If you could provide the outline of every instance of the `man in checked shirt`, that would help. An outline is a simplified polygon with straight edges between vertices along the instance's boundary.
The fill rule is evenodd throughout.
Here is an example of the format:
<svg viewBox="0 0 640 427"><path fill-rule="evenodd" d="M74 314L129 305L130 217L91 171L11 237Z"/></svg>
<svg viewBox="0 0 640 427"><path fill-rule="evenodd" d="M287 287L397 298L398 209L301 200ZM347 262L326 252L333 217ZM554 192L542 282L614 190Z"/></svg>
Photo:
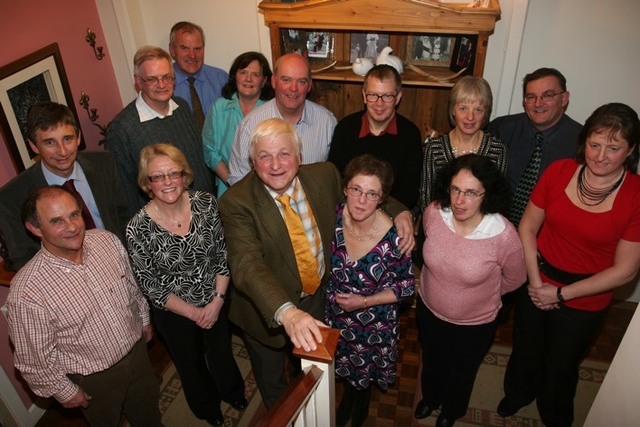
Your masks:
<svg viewBox="0 0 640 427"><path fill-rule="evenodd" d="M116 236L108 231L97 229L85 231L80 202L62 186L52 186L38 189L28 197L23 206L22 218L27 229L42 240L41 250L14 276L7 301L9 335L15 346L14 364L35 394L45 397L53 397L67 408L81 407L85 417L92 426L118 426L123 408L132 426L161 426L158 404L159 384L153 373L146 349L146 343L152 336L147 303L137 286L131 271L126 251Z"/></svg>

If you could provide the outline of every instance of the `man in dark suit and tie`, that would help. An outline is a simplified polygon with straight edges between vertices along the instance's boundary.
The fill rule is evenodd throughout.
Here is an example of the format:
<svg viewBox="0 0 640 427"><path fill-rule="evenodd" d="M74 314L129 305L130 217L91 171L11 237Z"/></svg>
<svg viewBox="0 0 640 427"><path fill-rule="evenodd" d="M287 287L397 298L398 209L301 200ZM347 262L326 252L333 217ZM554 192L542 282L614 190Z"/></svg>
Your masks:
<svg viewBox="0 0 640 427"><path fill-rule="evenodd" d="M52 102L38 102L30 109L27 121L27 139L32 150L41 156L41 160L12 180L0 189L0 230L3 234L8 252L8 256L5 260L5 268L12 270L18 270L31 259L40 248L39 240L28 234L21 220L22 203L33 190L50 185L64 185L68 180L72 183L87 208L86 215L89 215L96 227L106 229L114 233L124 243L124 233L127 222L132 215L123 192L113 156L109 152L99 151L89 151L78 153L78 147L80 143L80 130L77 122L68 106Z"/></svg>
<svg viewBox="0 0 640 427"><path fill-rule="evenodd" d="M287 386L284 371L286 354L290 354L291 344L308 351L316 348L321 339L320 328L325 325L317 319L323 319L325 300L325 288L329 274L332 241L335 228L336 206L343 198L343 188L338 170L331 163L319 163L301 166L301 142L293 126L276 117L262 122L253 129L250 139L250 154L253 170L224 194L219 203L228 251L228 261L235 289L230 306L229 318L245 332L245 338L256 380L266 406L271 407ZM384 208L394 216L400 236L404 238L400 249L406 253L414 247L412 220L410 213L398 202L392 200ZM303 243L289 235L291 228L287 216L292 208L298 217L308 241ZM311 252L312 274L301 266L299 255L303 244Z"/></svg>

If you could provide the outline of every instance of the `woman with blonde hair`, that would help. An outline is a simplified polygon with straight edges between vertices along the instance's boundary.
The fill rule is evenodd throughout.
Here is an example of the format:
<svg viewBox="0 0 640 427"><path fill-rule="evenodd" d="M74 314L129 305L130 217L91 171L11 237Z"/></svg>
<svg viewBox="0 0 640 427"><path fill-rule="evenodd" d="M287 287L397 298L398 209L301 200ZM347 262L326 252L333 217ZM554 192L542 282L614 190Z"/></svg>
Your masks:
<svg viewBox="0 0 640 427"><path fill-rule="evenodd" d="M139 163L138 184L152 199L130 221L126 230L127 245L134 273L141 290L151 303L156 328L164 340L181 379L187 402L194 415L212 425L224 425L224 419L220 405L222 399L238 410L245 409L247 402L244 396L244 382L232 353L230 329L224 305L228 297L229 271L227 265L227 253L216 198L207 192L187 190L193 180L193 173L182 152L171 144L159 143L142 149Z"/></svg>
<svg viewBox="0 0 640 427"><path fill-rule="evenodd" d="M485 133L482 129L488 125L492 108L492 94L491 89L487 81L481 77L475 76L465 76L458 81L452 89L449 102L449 118L454 127L451 131L442 135L435 139L427 138L423 157L423 173L420 186L420 197L419 204L423 212L433 199L433 190L438 172L446 165L454 159L465 154L476 154L487 157L494 162L502 174L506 174L507 166L507 149L504 143L489 133Z"/></svg>

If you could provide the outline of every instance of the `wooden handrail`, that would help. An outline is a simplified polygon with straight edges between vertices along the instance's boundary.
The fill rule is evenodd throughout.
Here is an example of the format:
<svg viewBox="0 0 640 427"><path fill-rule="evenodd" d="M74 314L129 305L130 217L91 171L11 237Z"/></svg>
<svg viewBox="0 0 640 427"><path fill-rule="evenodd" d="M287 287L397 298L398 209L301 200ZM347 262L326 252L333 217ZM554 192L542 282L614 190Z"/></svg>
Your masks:
<svg viewBox="0 0 640 427"><path fill-rule="evenodd" d="M307 371L298 375L294 382L289 385L283 394L255 426L257 427L281 427L290 425L311 393L315 388L324 373L317 366L312 366Z"/></svg>
<svg viewBox="0 0 640 427"><path fill-rule="evenodd" d="M319 328L322 335L322 342L318 345L316 350L308 352L301 348L293 348L293 354L300 358L325 363L329 363L333 360L339 337L339 330L330 328Z"/></svg>
<svg viewBox="0 0 640 427"><path fill-rule="evenodd" d="M278 427L289 426L300 412L302 408L306 403L325 373L318 366L313 365L303 372L289 385L285 391L263 417L257 422L256 427ZM322 342L318 345L316 350L307 352L302 349L294 349L293 353L299 358L314 361L326 364L330 364L333 360L339 336L339 330L328 328L321 328Z"/></svg>

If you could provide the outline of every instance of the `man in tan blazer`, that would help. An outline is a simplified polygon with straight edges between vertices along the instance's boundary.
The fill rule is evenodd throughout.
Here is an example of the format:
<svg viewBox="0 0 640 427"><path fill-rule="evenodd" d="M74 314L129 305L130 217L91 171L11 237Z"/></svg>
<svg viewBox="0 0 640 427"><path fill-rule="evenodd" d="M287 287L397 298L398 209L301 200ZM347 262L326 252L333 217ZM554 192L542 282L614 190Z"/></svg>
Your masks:
<svg viewBox="0 0 640 427"><path fill-rule="evenodd" d="M245 338L256 380L266 406L271 407L287 386L284 371L286 355L290 354L291 344L308 351L315 348L321 340L320 327L325 326L322 322L325 302L325 288L329 274L332 241L335 228L336 206L343 198L343 189L339 172L331 163L319 163L301 166L301 142L293 127L281 119L269 119L255 126L250 139L250 156L254 169L224 194L219 203L228 251L228 261L235 290L230 307L229 318L245 332ZM283 216L283 207L275 198L284 194L292 196L292 206L307 223L305 229L307 236L318 236L320 241L310 240L313 254L317 262L320 286L313 294L303 293L303 285L294 253L294 249ZM411 216L404 206L392 199L386 207L388 212L397 216L395 222L403 242L401 250L410 251L414 245Z"/></svg>

